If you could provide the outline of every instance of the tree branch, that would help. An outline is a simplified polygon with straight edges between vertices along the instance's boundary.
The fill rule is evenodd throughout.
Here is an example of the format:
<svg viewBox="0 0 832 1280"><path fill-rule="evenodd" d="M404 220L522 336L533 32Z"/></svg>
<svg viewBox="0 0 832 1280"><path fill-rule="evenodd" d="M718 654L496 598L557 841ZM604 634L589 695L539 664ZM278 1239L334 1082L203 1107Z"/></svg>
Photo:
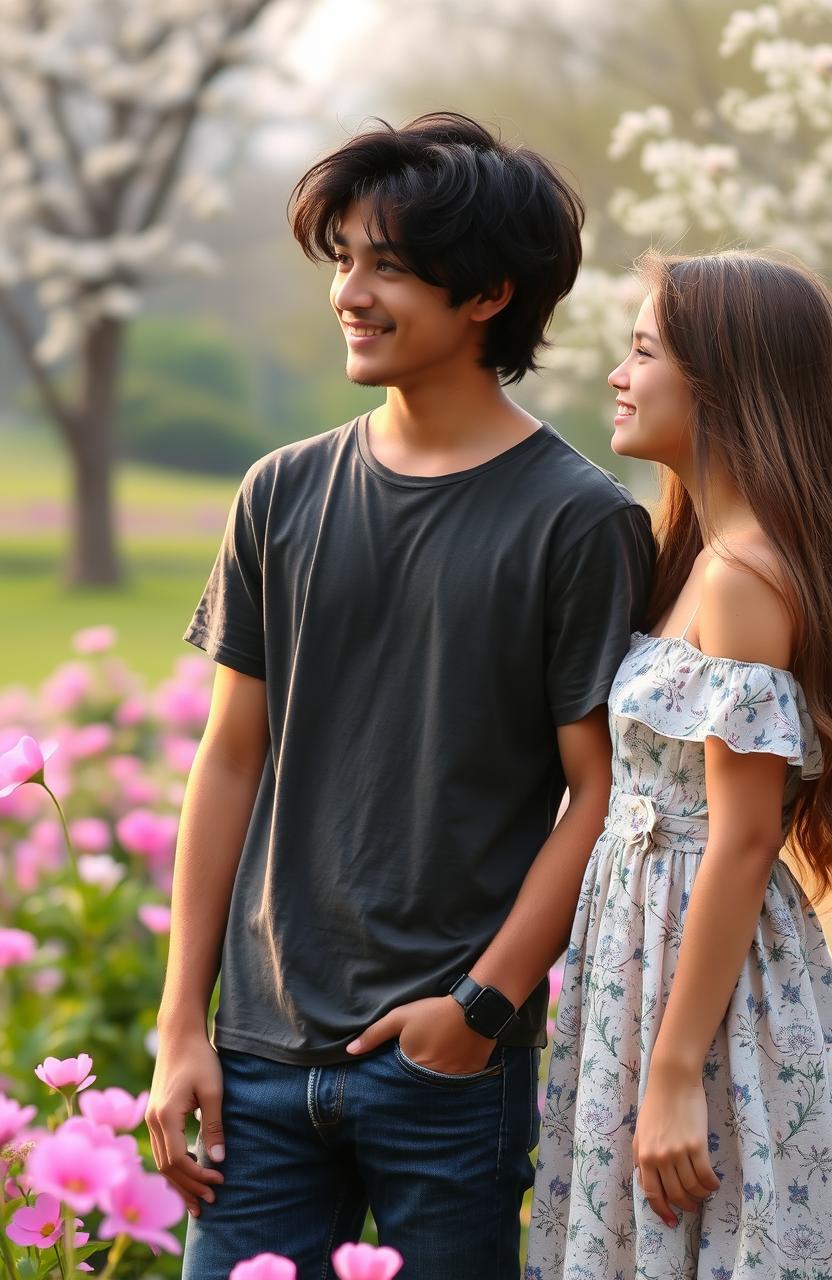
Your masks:
<svg viewBox="0 0 832 1280"><path fill-rule="evenodd" d="M145 230L155 222L178 175L193 123L199 112L199 99L202 92L207 86L229 63L224 55L217 55L206 64L186 106L171 114L166 122L176 127L178 118L178 132L145 208L139 219L138 230ZM248 9L239 17L230 21L222 42L224 44L233 37L248 29L257 19L272 0L253 0Z"/></svg>
<svg viewBox="0 0 832 1280"><path fill-rule="evenodd" d="M77 437L77 426L73 412L63 400L49 375L36 358L34 352L35 343L22 316L4 290L0 289L0 314L37 389L47 411L64 432L68 439L75 442Z"/></svg>

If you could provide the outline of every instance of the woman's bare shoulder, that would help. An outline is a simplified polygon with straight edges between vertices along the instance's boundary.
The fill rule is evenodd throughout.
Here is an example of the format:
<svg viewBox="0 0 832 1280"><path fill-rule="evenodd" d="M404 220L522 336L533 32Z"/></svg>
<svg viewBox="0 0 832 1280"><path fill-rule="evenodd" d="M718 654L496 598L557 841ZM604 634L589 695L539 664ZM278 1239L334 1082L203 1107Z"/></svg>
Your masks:
<svg viewBox="0 0 832 1280"><path fill-rule="evenodd" d="M786 587L784 567L772 544L760 529L755 528L725 540L705 569L699 620L700 646L706 653L784 668L791 666L794 646L794 624L784 599Z"/></svg>

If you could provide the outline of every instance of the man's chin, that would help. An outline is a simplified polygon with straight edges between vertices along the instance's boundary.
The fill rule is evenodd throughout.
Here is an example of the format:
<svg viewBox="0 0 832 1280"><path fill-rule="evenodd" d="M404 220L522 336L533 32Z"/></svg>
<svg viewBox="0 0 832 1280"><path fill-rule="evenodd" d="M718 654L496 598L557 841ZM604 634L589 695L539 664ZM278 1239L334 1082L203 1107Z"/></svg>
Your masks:
<svg viewBox="0 0 832 1280"><path fill-rule="evenodd" d="M361 361L348 360L345 367L345 374L348 381L355 385L370 387L384 387L389 385L384 376L383 372L376 372L369 368L361 368Z"/></svg>
<svg viewBox="0 0 832 1280"><path fill-rule="evenodd" d="M346 374L347 379L351 384L366 387L386 387L388 384L378 378L367 375L355 373L351 373L347 369Z"/></svg>

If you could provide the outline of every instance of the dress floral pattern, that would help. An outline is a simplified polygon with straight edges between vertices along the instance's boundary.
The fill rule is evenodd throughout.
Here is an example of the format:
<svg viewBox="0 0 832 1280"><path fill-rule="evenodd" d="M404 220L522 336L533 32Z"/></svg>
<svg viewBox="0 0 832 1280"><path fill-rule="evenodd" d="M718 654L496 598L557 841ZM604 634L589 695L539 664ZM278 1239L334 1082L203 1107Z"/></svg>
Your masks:
<svg viewBox="0 0 832 1280"><path fill-rule="evenodd" d="M653 1212L633 1178L631 1143L647 1066L675 969L690 893L708 833L703 741L714 734L739 752L772 752L788 759L785 817L801 778L819 775L821 748L800 687L789 671L705 655L684 640L636 633L609 695L614 783L607 823L587 867L569 950L555 1029L533 1202L525 1280L832 1280L832 965L817 918L784 862L775 863L751 950L704 1067L711 1159L722 1186L694 1213L681 1213L677 1228L668 1228Z"/></svg>

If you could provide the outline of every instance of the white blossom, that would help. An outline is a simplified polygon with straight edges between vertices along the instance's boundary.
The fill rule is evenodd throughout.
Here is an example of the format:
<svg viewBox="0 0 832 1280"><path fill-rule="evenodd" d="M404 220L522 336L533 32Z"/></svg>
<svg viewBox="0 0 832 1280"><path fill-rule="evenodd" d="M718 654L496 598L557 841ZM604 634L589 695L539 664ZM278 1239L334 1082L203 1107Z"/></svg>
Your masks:
<svg viewBox="0 0 832 1280"><path fill-rule="evenodd" d="M111 284L91 295L98 316L108 316L114 320L131 320L141 311L142 305L141 294L134 289L129 289L123 284Z"/></svg>
<svg viewBox="0 0 832 1280"><path fill-rule="evenodd" d="M186 175L177 190L177 198L180 204L199 220L208 220L229 212L232 203L229 188L209 173L197 172Z"/></svg>
<svg viewBox="0 0 832 1280"><path fill-rule="evenodd" d="M753 11L739 9L731 15L724 30L719 50L720 55L727 58L734 55L754 36L762 35L773 36L779 34L781 27L781 17L776 7L772 5L764 5Z"/></svg>
<svg viewBox="0 0 832 1280"><path fill-rule="evenodd" d="M68 271L78 279L87 282L105 281L115 268L115 257L111 241L103 240L75 241L72 254L67 264Z"/></svg>
<svg viewBox="0 0 832 1280"><path fill-rule="evenodd" d="M221 268L220 259L210 247L200 242L191 241L178 245L173 249L171 257L176 267L189 273L208 277L217 275Z"/></svg>
<svg viewBox="0 0 832 1280"><path fill-rule="evenodd" d="M76 286L66 277L54 276L38 285L37 292L38 299L43 307L47 310L64 306L74 299L76 292Z"/></svg>
<svg viewBox="0 0 832 1280"><path fill-rule="evenodd" d="M168 225L158 223L145 231L132 234L123 233L115 236L111 241L114 257L119 267L130 270L143 270L161 262L171 246L173 239L173 231Z"/></svg>
<svg viewBox="0 0 832 1280"><path fill-rule="evenodd" d="M671 251L684 250L687 235L696 232L698 250L704 237L715 249L734 244L776 246L822 269L832 262L832 137L832 44L816 35L827 36L832 0L771 0L755 9L735 11L725 27L720 52L728 58L744 48L758 83L757 93L734 85L726 88L716 105L722 133L728 128L737 136L737 145L679 137L664 106L623 114L612 136L610 155L618 159L635 153L650 190L636 191L629 162L630 186L615 191L608 214L643 247L645 241ZM566 339L546 358L556 395L585 376L599 377L612 359L620 359L625 308L616 293L616 277L585 267L563 311ZM715 124L707 107L695 112L691 123L706 139ZM748 166L756 155L761 158L755 170ZM595 359L579 354L586 345ZM752 144L742 135L758 135Z"/></svg>
<svg viewBox="0 0 832 1280"><path fill-rule="evenodd" d="M752 97L744 90L732 87L724 93L718 104L720 113L724 119L740 132L749 133L768 133L775 139L782 142L791 138L796 130L798 118L793 98L787 93L770 93Z"/></svg>
<svg viewBox="0 0 832 1280"><path fill-rule="evenodd" d="M83 173L88 182L95 186L120 176L136 167L141 157L140 149L134 140L125 138L96 147L87 152L83 160Z"/></svg>
<svg viewBox="0 0 832 1280"><path fill-rule="evenodd" d="M81 336L82 329L77 312L66 307L49 312L45 332L34 348L34 356L43 366L57 363L72 353L75 349Z"/></svg>
<svg viewBox="0 0 832 1280"><path fill-rule="evenodd" d="M644 138L651 135L668 136L673 125L671 113L663 106L652 106L643 112L629 111L623 113L614 129L608 152L611 159L619 159L630 153Z"/></svg>

